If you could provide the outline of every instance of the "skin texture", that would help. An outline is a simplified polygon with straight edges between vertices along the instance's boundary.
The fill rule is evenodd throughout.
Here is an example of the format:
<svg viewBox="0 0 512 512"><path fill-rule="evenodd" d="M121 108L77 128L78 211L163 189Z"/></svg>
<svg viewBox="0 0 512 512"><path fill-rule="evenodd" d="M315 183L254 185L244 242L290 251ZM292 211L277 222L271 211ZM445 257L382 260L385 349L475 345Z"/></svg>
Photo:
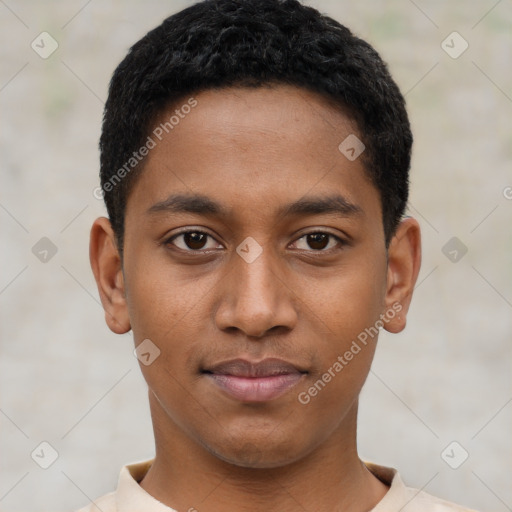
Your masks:
<svg viewBox="0 0 512 512"><path fill-rule="evenodd" d="M337 148L349 134L358 134L357 126L339 108L335 109L323 97L295 87L282 85L255 89L233 88L197 93L197 106L149 153L142 174L135 183L127 203L123 263L120 259L108 219L96 219L91 232L91 262L110 329L120 334L132 329L136 345L149 338L162 352L152 364L140 367L147 382L156 443L156 460L140 485L157 499L181 512L191 509L214 511L323 510L368 511L380 501L388 489L359 460L356 445L357 399L369 371L377 337L370 340L306 405L298 400L299 393L305 392L348 350L357 336L395 306L401 309L383 327L392 333L402 331L420 264L420 235L418 223L410 217L402 221L386 252L379 193L366 176L361 157L351 162ZM304 372L298 384L274 400L252 403L237 400L223 392L202 370L235 357L258 362L268 357L284 359ZM173 194L204 195L224 207L226 215L168 211L160 204ZM341 194L357 211L293 214L282 210L289 204L307 198L323 198ZM261 246L262 253L249 264L235 250L249 236ZM201 239L180 236L170 239L184 229L209 234ZM313 233L328 233L331 237L305 237ZM172 115L174 105L156 124ZM147 211L160 202L158 211Z"/></svg>

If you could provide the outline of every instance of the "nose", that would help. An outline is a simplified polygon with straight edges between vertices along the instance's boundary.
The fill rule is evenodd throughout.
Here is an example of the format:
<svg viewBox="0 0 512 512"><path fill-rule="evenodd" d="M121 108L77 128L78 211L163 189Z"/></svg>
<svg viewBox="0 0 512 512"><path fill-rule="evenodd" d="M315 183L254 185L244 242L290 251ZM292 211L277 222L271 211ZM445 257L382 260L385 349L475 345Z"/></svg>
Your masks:
<svg viewBox="0 0 512 512"><path fill-rule="evenodd" d="M296 325L298 316L293 293L285 283L286 277L279 263L269 250L264 248L260 256L255 260L249 263L237 254L233 254L233 264L224 279L218 308L215 313L215 321L218 328L224 331L243 332L247 337L261 338L271 331L292 330Z"/></svg>

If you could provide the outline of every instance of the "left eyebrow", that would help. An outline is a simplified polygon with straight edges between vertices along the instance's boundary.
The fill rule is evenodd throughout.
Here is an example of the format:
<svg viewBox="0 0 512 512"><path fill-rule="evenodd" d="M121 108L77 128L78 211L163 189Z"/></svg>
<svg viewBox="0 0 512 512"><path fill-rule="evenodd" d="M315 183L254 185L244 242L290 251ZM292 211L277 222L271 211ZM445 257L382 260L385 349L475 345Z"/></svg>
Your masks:
<svg viewBox="0 0 512 512"><path fill-rule="evenodd" d="M279 209L278 214L286 216L291 215L301 216L325 214L335 213L345 217L363 214L363 209L359 206L351 202L341 195L333 195L326 197L305 197L288 205L286 205Z"/></svg>

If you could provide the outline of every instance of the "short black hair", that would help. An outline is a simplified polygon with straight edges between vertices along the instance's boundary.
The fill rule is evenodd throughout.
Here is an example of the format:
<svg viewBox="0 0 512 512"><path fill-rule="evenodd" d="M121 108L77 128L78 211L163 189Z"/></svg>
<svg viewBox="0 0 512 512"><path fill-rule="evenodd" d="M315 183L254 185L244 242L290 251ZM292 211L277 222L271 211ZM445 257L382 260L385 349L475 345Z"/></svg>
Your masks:
<svg viewBox="0 0 512 512"><path fill-rule="evenodd" d="M170 105L205 90L232 86L255 87L276 84L292 85L318 93L352 115L357 124L359 135L366 148L362 156L367 174L380 193L385 237L387 246L403 215L407 204L412 137L404 99L381 57L368 43L352 34L349 29L315 9L294 0L203 0L169 17L135 44L113 74L105 107L100 145L100 176L104 199L121 256L123 248L125 210L129 193L143 166L132 154L145 144L157 116Z"/></svg>

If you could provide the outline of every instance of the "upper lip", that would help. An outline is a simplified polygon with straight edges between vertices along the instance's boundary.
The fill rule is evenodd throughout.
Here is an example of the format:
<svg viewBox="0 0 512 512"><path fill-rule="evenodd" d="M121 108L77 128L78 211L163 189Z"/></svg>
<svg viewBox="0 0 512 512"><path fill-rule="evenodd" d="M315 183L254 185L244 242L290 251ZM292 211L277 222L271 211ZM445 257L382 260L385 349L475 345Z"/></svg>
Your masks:
<svg viewBox="0 0 512 512"><path fill-rule="evenodd" d="M238 377L256 378L261 377L266 377L291 374L304 373L291 363L277 358L268 358L257 362L253 362L243 359L236 359L225 361L205 369L203 372L220 375L228 375Z"/></svg>

